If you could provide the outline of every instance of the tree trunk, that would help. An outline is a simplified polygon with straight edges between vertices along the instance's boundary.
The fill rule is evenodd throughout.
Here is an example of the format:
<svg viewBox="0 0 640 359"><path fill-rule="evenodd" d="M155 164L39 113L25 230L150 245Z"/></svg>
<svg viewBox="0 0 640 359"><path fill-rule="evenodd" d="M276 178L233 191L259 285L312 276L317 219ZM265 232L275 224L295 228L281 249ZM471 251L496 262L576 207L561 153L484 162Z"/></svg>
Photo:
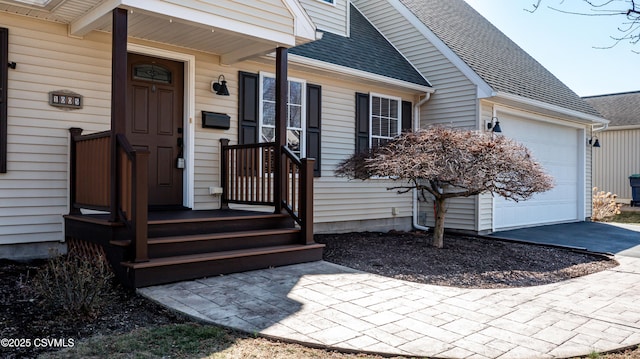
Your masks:
<svg viewBox="0 0 640 359"><path fill-rule="evenodd" d="M442 248L443 246L444 229L444 225L446 210L445 198L436 198L435 201L436 210L436 214L435 225L433 235L433 241L432 245L438 248Z"/></svg>

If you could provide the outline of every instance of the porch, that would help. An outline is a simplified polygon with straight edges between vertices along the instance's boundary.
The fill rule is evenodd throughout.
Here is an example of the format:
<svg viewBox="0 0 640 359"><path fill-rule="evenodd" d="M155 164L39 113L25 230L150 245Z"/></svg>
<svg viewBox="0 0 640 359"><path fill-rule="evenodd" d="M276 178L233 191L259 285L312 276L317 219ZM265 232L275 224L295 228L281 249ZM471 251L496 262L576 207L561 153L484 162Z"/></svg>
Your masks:
<svg viewBox="0 0 640 359"><path fill-rule="evenodd" d="M300 159L287 148L287 49L283 47L273 48L276 53L276 85L275 142L231 146L229 140L220 140L220 169L210 174L213 183L219 175L222 189L220 210L197 211L182 207L183 202L172 202L170 206L158 206L151 197L164 189L158 185L158 173L178 171L178 175L164 176L182 182L180 172L184 165L176 165L176 155L183 150L182 124L192 126L191 120L179 106L177 111L143 112L143 122L135 122L140 111L131 107L135 101L155 92L162 85L155 82L148 86L135 85L140 97L131 99L131 61L127 50L128 10L117 8L112 11L112 52L111 121L109 130L85 135L81 128L71 128L69 213L65 217L65 237L72 247L92 247L91 251L103 254L121 281L131 288L261 268L318 260L322 258L322 246L313 242L313 159ZM169 120L158 124L159 130L174 134L167 145L157 151L145 140L157 129L149 128L131 130L132 126L157 117ZM149 106L146 102L141 109L156 108L158 103L180 103L158 99ZM252 206L273 208L270 213L251 210ZM232 205L241 205L243 209L231 209ZM176 121L166 114L175 112ZM166 148L165 156L157 155Z"/></svg>
<svg viewBox="0 0 640 359"><path fill-rule="evenodd" d="M75 128L71 130L71 180L70 213L65 216L65 236L72 247L93 247L92 252L102 254L110 264L119 279L127 286L138 287L263 268L321 260L323 245L313 242L313 159L298 160L286 147L282 148L281 160L276 160L274 143L229 146L227 140L221 141L222 165L221 181L223 185L222 206L217 210L148 210L147 151L133 149L124 136L117 136L116 172L111 171L110 147L112 135L110 131L81 136L81 130ZM243 208L271 206L275 209L270 212L230 208L229 204L242 204Z"/></svg>

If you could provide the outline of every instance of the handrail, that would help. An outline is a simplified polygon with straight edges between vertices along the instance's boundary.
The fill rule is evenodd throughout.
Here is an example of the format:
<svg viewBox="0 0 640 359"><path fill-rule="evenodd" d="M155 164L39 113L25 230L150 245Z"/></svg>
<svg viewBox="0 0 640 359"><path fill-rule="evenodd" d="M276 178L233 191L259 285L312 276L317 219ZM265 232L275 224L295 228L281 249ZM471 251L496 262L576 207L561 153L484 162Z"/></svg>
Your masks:
<svg viewBox="0 0 640 359"><path fill-rule="evenodd" d="M109 211L115 220L121 220L131 232L132 246L134 261L139 262L148 261L148 230L147 226L148 212L148 163L149 151L135 149L123 134L117 134L113 142L112 131L105 131L86 135L82 135L82 128L71 128L70 157L70 215L76 215L81 214L81 208ZM115 153L116 165L116 173L112 173L111 167L112 153ZM112 186L113 182L116 195L112 197ZM111 152L114 145L116 146L115 152Z"/></svg>
<svg viewBox="0 0 640 359"><path fill-rule="evenodd" d="M117 178L117 186L119 194L119 203L118 210L123 221L133 233L132 238L133 257L135 262L141 262L148 261L148 163L149 151L136 149L130 144L125 135L121 134L117 134L116 138L118 151Z"/></svg>
<svg viewBox="0 0 640 359"><path fill-rule="evenodd" d="M283 146L282 151L283 158L282 163L285 169L284 172L288 176L284 179L284 192L282 195L282 206L300 226L302 233L302 239L305 244L310 244L314 242L313 237L313 207L314 203L313 182L313 177L314 159L299 159L297 155L288 148Z"/></svg>

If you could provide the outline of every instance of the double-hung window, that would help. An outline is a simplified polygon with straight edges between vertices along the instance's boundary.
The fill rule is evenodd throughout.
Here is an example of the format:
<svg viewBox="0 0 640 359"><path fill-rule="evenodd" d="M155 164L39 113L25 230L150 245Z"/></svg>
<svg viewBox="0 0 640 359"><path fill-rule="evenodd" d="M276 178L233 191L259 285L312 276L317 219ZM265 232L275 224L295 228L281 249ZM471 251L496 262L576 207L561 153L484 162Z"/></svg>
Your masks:
<svg viewBox="0 0 640 359"><path fill-rule="evenodd" d="M356 93L355 115L355 125L356 135L355 148L356 152L364 152L387 143L402 132L411 130L413 121L412 120L413 107L411 102L402 100L401 98L381 94L371 93Z"/></svg>
<svg viewBox="0 0 640 359"><path fill-rule="evenodd" d="M377 94L370 94L370 98L369 103L370 107L369 111L370 115L370 129L369 147L373 148L381 146L385 144L401 133L402 116L401 109L401 99Z"/></svg>
<svg viewBox="0 0 640 359"><path fill-rule="evenodd" d="M287 118L287 147L300 158L305 157L306 153L306 83L304 80L289 78L288 83ZM275 142L275 129L276 97L275 92L276 82L275 75L266 73L260 73L260 127L259 131L260 135L260 142Z"/></svg>

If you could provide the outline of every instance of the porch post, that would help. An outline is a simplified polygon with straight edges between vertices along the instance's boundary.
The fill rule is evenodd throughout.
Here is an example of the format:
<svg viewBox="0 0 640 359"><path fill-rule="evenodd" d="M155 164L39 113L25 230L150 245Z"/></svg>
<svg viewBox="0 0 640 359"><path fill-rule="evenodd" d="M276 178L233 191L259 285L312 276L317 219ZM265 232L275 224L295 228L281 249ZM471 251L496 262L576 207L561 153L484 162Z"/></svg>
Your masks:
<svg viewBox="0 0 640 359"><path fill-rule="evenodd" d="M275 127L275 178L274 195L275 209L275 213L281 213L283 209L282 204L282 199L286 194L286 179L288 175L285 166L283 166L283 153L282 149L287 143L287 117L288 87L288 52L287 48L281 47L276 48L276 86L275 90L276 100Z"/></svg>
<svg viewBox="0 0 640 359"><path fill-rule="evenodd" d="M81 128L73 127L69 129L70 135L70 143L69 168L70 166L69 175L69 185L70 189L69 198L69 215L77 215L81 214L80 209L75 207L77 192L77 145L75 139L76 136L80 136L84 130Z"/></svg>
<svg viewBox="0 0 640 359"><path fill-rule="evenodd" d="M117 145L117 135L126 133L126 107L127 63L128 12L126 9L116 8L112 14L112 76L111 99L111 164L110 221L114 222L118 220L119 198L119 187L117 179L118 160Z"/></svg>

